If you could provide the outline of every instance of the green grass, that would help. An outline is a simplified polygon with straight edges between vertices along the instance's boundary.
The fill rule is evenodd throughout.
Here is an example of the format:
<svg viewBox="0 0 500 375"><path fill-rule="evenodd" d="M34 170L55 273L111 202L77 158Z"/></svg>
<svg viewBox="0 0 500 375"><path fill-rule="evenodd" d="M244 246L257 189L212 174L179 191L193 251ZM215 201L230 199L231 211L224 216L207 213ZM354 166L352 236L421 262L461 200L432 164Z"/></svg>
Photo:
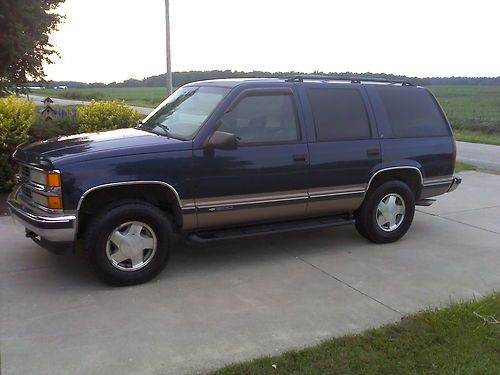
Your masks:
<svg viewBox="0 0 500 375"><path fill-rule="evenodd" d="M107 100L116 99L125 100L126 104L153 108L164 100L166 95L166 91L165 88L159 87L136 87L126 88L128 87L110 88L104 88L74 89L57 90L55 89L48 89L38 90L32 94L43 96L48 96L66 99L83 100L88 101L92 99L101 100Z"/></svg>
<svg viewBox="0 0 500 375"><path fill-rule="evenodd" d="M252 361L231 365L212 373L212 375L225 375L229 374L248 375L270 374L331 375L337 374L348 375L425 375L429 374L444 375L500 375L500 324L494 322L493 318L500 319L500 292L481 300L456 304L446 308L429 310L404 319L399 323L366 331L359 335L351 335L331 339L317 346L297 351L290 351L281 355L256 359ZM491 322L487 323L477 313ZM276 370L271 366L276 364Z"/></svg>
<svg viewBox="0 0 500 375"><path fill-rule="evenodd" d="M454 134L456 139L460 141L470 142L475 143L479 143L496 145L500 145L500 132L496 133L487 133L479 131L467 130L457 129L459 130L454 130Z"/></svg>
<svg viewBox="0 0 500 375"><path fill-rule="evenodd" d="M470 170L475 170L479 169L475 166L467 163L457 161L455 164L455 172L465 171Z"/></svg>
<svg viewBox="0 0 500 375"><path fill-rule="evenodd" d="M490 133L495 134L500 137L500 86L474 86L431 86L429 87L438 99L454 129L479 131L483 133Z"/></svg>

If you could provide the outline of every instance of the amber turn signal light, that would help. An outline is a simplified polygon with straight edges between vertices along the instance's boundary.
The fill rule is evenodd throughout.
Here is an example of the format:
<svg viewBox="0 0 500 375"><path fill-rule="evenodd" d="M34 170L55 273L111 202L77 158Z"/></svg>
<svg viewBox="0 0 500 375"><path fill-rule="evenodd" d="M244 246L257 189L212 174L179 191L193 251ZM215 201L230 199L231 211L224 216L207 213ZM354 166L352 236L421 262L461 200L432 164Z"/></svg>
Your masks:
<svg viewBox="0 0 500 375"><path fill-rule="evenodd" d="M62 209L63 207L62 202L62 198L58 196L49 196L48 199L48 208L53 209Z"/></svg>
<svg viewBox="0 0 500 375"><path fill-rule="evenodd" d="M47 186L52 187L61 187L61 178L59 173L50 173L48 174L47 175Z"/></svg>

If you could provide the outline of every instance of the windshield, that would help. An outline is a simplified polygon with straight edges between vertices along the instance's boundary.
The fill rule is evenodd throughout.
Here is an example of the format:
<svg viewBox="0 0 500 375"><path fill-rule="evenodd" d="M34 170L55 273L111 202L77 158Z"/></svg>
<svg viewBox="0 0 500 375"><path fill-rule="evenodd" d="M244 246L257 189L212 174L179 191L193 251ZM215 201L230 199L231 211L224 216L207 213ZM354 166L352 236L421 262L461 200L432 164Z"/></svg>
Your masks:
<svg viewBox="0 0 500 375"><path fill-rule="evenodd" d="M193 86L189 87L181 87L163 102L151 113L145 118L139 128L159 134L186 139L192 138L197 131L220 102L230 89L226 88L202 86Z"/></svg>

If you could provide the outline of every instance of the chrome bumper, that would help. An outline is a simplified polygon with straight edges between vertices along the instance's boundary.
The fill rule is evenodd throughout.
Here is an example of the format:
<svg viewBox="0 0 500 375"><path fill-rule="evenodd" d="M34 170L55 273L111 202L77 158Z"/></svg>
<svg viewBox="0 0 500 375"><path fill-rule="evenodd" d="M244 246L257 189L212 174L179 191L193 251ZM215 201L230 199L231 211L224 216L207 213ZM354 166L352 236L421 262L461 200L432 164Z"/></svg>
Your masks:
<svg viewBox="0 0 500 375"><path fill-rule="evenodd" d="M453 191L461 184L462 180L462 179L458 177L454 177L449 187L447 192L451 192Z"/></svg>
<svg viewBox="0 0 500 375"><path fill-rule="evenodd" d="M27 231L35 234L46 241L55 242L70 242L75 240L76 228L76 216L62 213L49 213L36 208L22 201L18 196L19 189L15 189L10 195L8 199L8 207L15 224L24 227Z"/></svg>

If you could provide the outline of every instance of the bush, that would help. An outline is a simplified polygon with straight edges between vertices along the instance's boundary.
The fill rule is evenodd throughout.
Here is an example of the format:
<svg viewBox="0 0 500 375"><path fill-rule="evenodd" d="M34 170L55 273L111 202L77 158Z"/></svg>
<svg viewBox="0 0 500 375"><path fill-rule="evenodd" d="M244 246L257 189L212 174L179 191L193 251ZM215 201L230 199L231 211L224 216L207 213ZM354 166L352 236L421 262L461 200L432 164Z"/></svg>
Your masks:
<svg viewBox="0 0 500 375"><path fill-rule="evenodd" d="M133 127L141 117L141 116L138 112L130 108L122 100L121 102L116 100L97 102L93 100L91 106L83 106L78 108L78 119L80 132L92 132L122 128Z"/></svg>
<svg viewBox="0 0 500 375"><path fill-rule="evenodd" d="M9 97L0 101L0 191L7 191L12 185L14 170L14 164L11 156L15 149L19 144L29 140L29 131L35 122L35 107L33 103L14 97Z"/></svg>
<svg viewBox="0 0 500 375"><path fill-rule="evenodd" d="M75 134L79 132L79 125L77 115L73 116L69 115L69 116L62 118L47 121L38 116L35 124L31 127L29 132L31 140L34 141L44 140L60 136L63 136Z"/></svg>
<svg viewBox="0 0 500 375"><path fill-rule="evenodd" d="M28 140L29 138L29 130L35 121L35 108L34 104L19 98L9 97L8 98L0 101L0 150L2 154L11 154L17 145Z"/></svg>

